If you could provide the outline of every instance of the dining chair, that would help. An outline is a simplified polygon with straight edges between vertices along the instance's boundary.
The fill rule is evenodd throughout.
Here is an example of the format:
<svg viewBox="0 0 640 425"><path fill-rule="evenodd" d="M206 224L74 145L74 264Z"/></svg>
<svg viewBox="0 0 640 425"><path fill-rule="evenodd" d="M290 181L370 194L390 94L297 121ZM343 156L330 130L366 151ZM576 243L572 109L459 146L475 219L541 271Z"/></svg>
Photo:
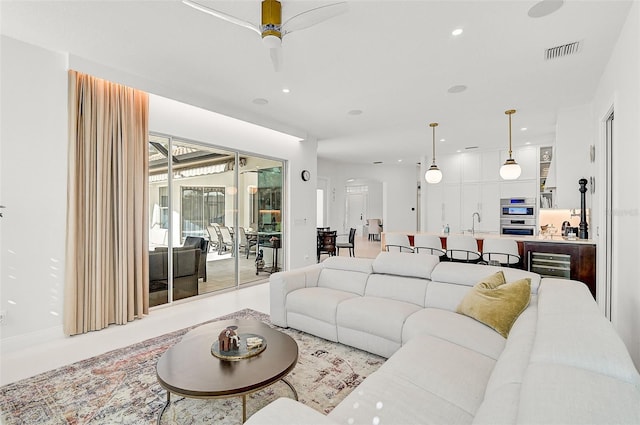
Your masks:
<svg viewBox="0 0 640 425"><path fill-rule="evenodd" d="M355 228L351 228L349 232L348 238L348 242L336 242L337 255L339 256L340 248L345 248L349 250L349 254L350 258L351 256L355 257L355 240L356 230Z"/></svg>
<svg viewBox="0 0 640 425"><path fill-rule="evenodd" d="M317 262L320 262L320 258L323 253L333 256L336 254L336 245L337 231L317 231Z"/></svg>
<svg viewBox="0 0 640 425"><path fill-rule="evenodd" d="M380 240L380 236L381 220L379 219L367 219L368 236L368 240Z"/></svg>

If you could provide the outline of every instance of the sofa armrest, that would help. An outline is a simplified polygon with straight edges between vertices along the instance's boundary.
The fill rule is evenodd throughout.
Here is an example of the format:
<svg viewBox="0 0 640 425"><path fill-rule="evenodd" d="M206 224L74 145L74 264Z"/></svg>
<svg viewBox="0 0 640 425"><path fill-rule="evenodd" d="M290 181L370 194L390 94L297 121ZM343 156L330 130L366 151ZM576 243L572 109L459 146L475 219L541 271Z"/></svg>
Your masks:
<svg viewBox="0 0 640 425"><path fill-rule="evenodd" d="M338 425L338 423L319 412L301 403L288 398L279 398L252 415L245 423L247 425Z"/></svg>
<svg viewBox="0 0 640 425"><path fill-rule="evenodd" d="M293 270L275 273L270 276L270 308L271 322L277 326L288 327L286 316L286 300L289 293L296 290L311 286L317 286L319 273L322 268L321 264L317 264L310 266Z"/></svg>

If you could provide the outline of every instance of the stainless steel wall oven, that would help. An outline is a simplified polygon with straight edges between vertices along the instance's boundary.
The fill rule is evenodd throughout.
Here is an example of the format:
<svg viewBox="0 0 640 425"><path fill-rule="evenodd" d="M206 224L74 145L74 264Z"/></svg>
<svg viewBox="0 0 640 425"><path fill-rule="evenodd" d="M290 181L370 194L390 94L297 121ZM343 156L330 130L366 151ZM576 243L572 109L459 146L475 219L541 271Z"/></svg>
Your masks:
<svg viewBox="0 0 640 425"><path fill-rule="evenodd" d="M502 198L500 204L500 234L505 235L532 236L537 234L536 220L537 214L537 204L535 198Z"/></svg>

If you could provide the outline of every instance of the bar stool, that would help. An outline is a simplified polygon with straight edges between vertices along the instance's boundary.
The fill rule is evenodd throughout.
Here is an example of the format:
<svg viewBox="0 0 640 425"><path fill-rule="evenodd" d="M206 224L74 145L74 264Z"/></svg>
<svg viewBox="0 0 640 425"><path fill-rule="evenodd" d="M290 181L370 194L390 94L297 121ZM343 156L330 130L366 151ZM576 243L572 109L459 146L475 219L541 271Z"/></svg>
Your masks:
<svg viewBox="0 0 640 425"><path fill-rule="evenodd" d="M416 234L414 237L414 251L417 253L424 253L433 255L442 256L446 255L446 253L443 249L442 244L440 237L435 235L421 234Z"/></svg>
<svg viewBox="0 0 640 425"><path fill-rule="evenodd" d="M385 247L386 251L393 252L402 252L413 253L414 249L411 247L408 235L399 233L387 233L385 236Z"/></svg>
<svg viewBox="0 0 640 425"><path fill-rule="evenodd" d="M517 242L513 239L493 238L486 238L483 242L483 247L482 260L488 263L491 261L498 261L501 265L509 267L519 264L521 259L518 250Z"/></svg>
<svg viewBox="0 0 640 425"><path fill-rule="evenodd" d="M475 263L481 260L481 255L478 249L477 242L474 237L466 235L452 235L447 237L447 257L452 261Z"/></svg>

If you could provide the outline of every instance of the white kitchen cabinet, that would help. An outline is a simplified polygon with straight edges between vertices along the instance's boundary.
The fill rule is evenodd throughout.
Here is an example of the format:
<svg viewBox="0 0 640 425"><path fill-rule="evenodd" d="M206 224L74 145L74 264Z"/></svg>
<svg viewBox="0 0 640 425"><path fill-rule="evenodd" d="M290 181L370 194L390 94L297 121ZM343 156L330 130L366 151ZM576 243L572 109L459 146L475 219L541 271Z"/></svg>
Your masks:
<svg viewBox="0 0 640 425"><path fill-rule="evenodd" d="M440 184L447 184L460 183L461 177L461 171L462 155L458 154L453 154L451 155L445 155L438 157L436 162L441 171L443 175L442 182L441 180Z"/></svg>
<svg viewBox="0 0 640 425"><path fill-rule="evenodd" d="M521 147L516 150L517 160L521 167L522 172L519 178L523 180L532 179L537 179L538 161L538 148L531 146L527 146L525 147Z"/></svg>
<svg viewBox="0 0 640 425"><path fill-rule="evenodd" d="M474 213L477 212L482 216L481 207L481 192L482 184L476 183L472 184L462 184L462 197L461 220L462 230L466 231L472 229L472 218ZM476 225L476 229L478 230L481 228Z"/></svg>
<svg viewBox="0 0 640 425"><path fill-rule="evenodd" d="M481 181L499 181L500 179L499 170L504 161L501 162L500 151L487 151L481 153Z"/></svg>
<svg viewBox="0 0 640 425"><path fill-rule="evenodd" d="M538 185L537 180L520 180L504 181L500 183L500 198L522 197L531 198L537 199L538 195Z"/></svg>
<svg viewBox="0 0 640 425"><path fill-rule="evenodd" d="M476 217L475 230L482 232L499 232L499 184L496 182L485 182L487 183L466 184L462 185L462 200L461 219L462 229L467 230L472 229L473 213L479 212L481 220L479 224Z"/></svg>
<svg viewBox="0 0 640 425"><path fill-rule="evenodd" d="M483 183L481 189L481 215L482 221L479 227L480 230L484 232L492 232L499 233L500 225L500 204L499 183L494 182L492 183Z"/></svg>
<svg viewBox="0 0 640 425"><path fill-rule="evenodd" d="M462 183L473 182L478 182L482 180L481 172L482 166L482 157L480 153L475 152L473 153L464 153L460 154L461 158L462 178Z"/></svg>
<svg viewBox="0 0 640 425"><path fill-rule="evenodd" d="M461 216L461 187L458 183L457 185L443 185L443 224L449 224L450 230L452 232L458 232L462 229Z"/></svg>
<svg viewBox="0 0 640 425"><path fill-rule="evenodd" d="M437 233L441 231L442 226L447 223L443 223L444 217L444 206L443 189L444 185L440 184L427 184L426 191L426 231Z"/></svg>
<svg viewBox="0 0 640 425"><path fill-rule="evenodd" d="M476 229L483 232L499 232L499 206L500 198L523 197L538 199L539 195L539 146L525 146L514 149L514 156L522 168L522 174L517 180L509 181L502 180L499 176L499 169L508 156L507 151L468 152L441 156L437 162L443 174L443 179L439 184L427 186L427 202L425 206L426 232L441 232L443 225L449 224L451 232L470 229L473 212L479 212L482 220L480 224L476 223Z"/></svg>
<svg viewBox="0 0 640 425"><path fill-rule="evenodd" d="M442 232L442 227L448 224L451 232L458 232L460 229L460 184L437 184L431 185L427 188L427 231L437 233Z"/></svg>

